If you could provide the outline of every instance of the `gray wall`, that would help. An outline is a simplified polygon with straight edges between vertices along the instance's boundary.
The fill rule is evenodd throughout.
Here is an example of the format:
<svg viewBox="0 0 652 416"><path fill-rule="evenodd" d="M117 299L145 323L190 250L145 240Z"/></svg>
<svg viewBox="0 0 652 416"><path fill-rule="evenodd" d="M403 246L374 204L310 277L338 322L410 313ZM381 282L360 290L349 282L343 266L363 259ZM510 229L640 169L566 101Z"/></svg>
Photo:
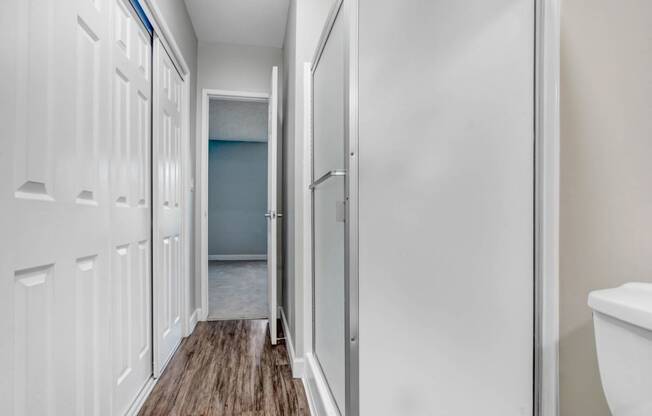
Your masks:
<svg viewBox="0 0 652 416"><path fill-rule="evenodd" d="M216 43L199 42L198 51L198 91L204 88L256 92L269 92L271 79L271 70L272 66L278 66L280 71L282 64L282 50L279 48L235 45Z"/></svg>
<svg viewBox="0 0 652 416"><path fill-rule="evenodd" d="M267 143L255 142L209 140L208 197L208 255L265 255L267 250L266 219L264 215L267 209Z"/></svg>
<svg viewBox="0 0 652 416"><path fill-rule="evenodd" d="M291 0L284 42L283 57L283 83L286 87L283 104L285 118L283 126L283 166L284 176L283 187L285 219L284 227L285 241L283 248L283 255L286 261L283 277L283 308L288 321L296 355L302 357L304 350L303 327L304 323L303 310L303 280L311 276L303 276L303 254L302 249L305 232L302 225L303 212L302 207L303 143L304 113L303 64L311 62L322 30L334 0Z"/></svg>
<svg viewBox="0 0 652 416"><path fill-rule="evenodd" d="M193 176L193 184L195 180L196 164L194 153L196 138L196 125L191 121L196 119L197 109L198 41L184 2L180 0L153 0L158 6L178 45L189 68L190 83L189 87L190 101L189 115L190 123L189 150L190 160L189 174ZM189 290L193 295L189 307L191 313L200 306L200 286L199 277L195 272L198 268L197 258L195 254L195 230L192 226L188 232L188 238L190 253L190 286ZM192 192L188 197L189 205L188 209L189 223L193 225L195 216L200 214L194 208L200 206L195 199L196 195Z"/></svg>
<svg viewBox="0 0 652 416"><path fill-rule="evenodd" d="M282 256L286 259L284 263L282 291L282 308L287 319L289 328L288 341L294 343L295 354L301 357L301 353L297 350L295 309L296 299L294 295L294 270L296 261L294 260L294 232L295 202L293 197L294 175L294 165L293 160L294 150L294 125L296 116L295 105L295 99L296 81L295 77L296 57L296 0L290 0L283 50L283 72L282 77L285 90L282 105L284 115L284 120L282 128L283 142L282 155L283 163L282 167L283 175L282 187L284 217L283 228L284 239L282 249Z"/></svg>
<svg viewBox="0 0 652 416"><path fill-rule="evenodd" d="M561 416L610 416L602 390L595 349L591 311L587 306L587 296L591 290L617 286L628 281L652 281L652 127L652 24L652 2L645 0L563 0L562 4L561 87L560 299L560 384Z"/></svg>

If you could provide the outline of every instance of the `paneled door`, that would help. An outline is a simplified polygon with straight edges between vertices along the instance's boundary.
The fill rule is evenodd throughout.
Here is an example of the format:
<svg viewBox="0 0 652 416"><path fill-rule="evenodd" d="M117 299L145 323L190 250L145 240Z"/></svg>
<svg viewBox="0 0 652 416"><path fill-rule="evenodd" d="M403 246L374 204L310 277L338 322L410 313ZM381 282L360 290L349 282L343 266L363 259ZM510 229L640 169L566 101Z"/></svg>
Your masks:
<svg viewBox="0 0 652 416"><path fill-rule="evenodd" d="M111 280L111 301L112 380L114 387L114 414L124 414L152 374L150 238L151 232L150 176L151 114L151 38L132 8L128 0L112 0L116 2L113 11L113 26L115 33L113 45L113 82L111 180Z"/></svg>
<svg viewBox="0 0 652 416"><path fill-rule="evenodd" d="M74 0L59 2L36 0L8 0L0 2L0 35L4 41L0 72L0 268L0 415L95 415L124 414L151 373L149 294L149 199L147 158L149 146L149 43L135 19L130 6L120 0Z"/></svg>
<svg viewBox="0 0 652 416"><path fill-rule="evenodd" d="M181 276L182 215L181 206L181 140L182 80L173 63L159 39L155 37L154 46L154 98L153 173L154 225L153 229L154 305L155 314L154 327L156 340L155 347L154 374L158 377L180 343L182 335L181 309L182 305Z"/></svg>

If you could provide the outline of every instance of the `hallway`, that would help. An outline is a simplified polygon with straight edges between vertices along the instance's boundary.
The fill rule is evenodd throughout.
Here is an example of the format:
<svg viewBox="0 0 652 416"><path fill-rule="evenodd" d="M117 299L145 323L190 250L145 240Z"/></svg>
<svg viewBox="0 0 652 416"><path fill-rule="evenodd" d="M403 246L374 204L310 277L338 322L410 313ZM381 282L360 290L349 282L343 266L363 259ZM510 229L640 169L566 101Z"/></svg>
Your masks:
<svg viewBox="0 0 652 416"><path fill-rule="evenodd" d="M597 4L567 0L565 63L561 65L561 0L405 0L0 0L4 52L0 61L0 231L0 416L611 416L652 416L652 410L630 414L610 410L609 390L636 404L617 388L639 382L631 395L652 409L652 376L643 382L630 374L652 375L652 344L640 354L615 352L633 363L615 367L615 382L605 383L597 353L600 339L619 339L596 332L595 316L628 322L603 303L587 303L588 294L626 283L650 281L652 246L651 108L652 28L645 19L652 4ZM652 283L641 311L652 335Z"/></svg>
<svg viewBox="0 0 652 416"><path fill-rule="evenodd" d="M301 379L293 379L285 345L281 342L276 346L271 346L267 333L267 320L240 320L229 321L200 322L192 335L184 340L139 413L140 416L177 415L232 416L297 416L310 415Z"/></svg>

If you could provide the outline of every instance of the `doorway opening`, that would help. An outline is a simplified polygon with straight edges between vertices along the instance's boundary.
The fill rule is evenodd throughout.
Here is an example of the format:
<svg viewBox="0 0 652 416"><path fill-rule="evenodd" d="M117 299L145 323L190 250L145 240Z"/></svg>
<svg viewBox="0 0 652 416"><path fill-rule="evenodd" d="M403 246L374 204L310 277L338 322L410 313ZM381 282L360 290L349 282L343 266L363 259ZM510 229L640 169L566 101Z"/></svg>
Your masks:
<svg viewBox="0 0 652 416"><path fill-rule="evenodd" d="M262 319L268 317L267 285L267 227L265 214L267 213L268 105L267 100L254 101L250 100L244 101L217 97L209 99L208 174L208 320L249 319Z"/></svg>
<svg viewBox="0 0 652 416"><path fill-rule="evenodd" d="M244 92L207 89L202 90L202 134L197 143L201 212L197 223L198 247L201 283L201 320L252 319L267 318L270 344L277 344L278 286L278 223L282 215L278 207L279 152L277 148L277 138L279 133L278 92L278 67L272 67L269 93Z"/></svg>

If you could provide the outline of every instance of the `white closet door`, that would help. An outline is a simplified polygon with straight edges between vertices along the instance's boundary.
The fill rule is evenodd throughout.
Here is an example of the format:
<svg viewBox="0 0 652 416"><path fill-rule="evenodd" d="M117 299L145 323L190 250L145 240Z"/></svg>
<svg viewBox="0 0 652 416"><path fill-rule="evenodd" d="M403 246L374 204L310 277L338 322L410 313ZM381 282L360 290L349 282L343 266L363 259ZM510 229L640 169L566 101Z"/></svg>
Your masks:
<svg viewBox="0 0 652 416"><path fill-rule="evenodd" d="M182 217L180 197L181 193L181 130L182 80L173 63L159 40L155 37L154 48L154 131L153 152L154 174L153 178L154 218L153 238L154 244L154 307L156 312L154 322L156 342L154 375L158 377L181 341L182 333L181 308L181 231Z"/></svg>
<svg viewBox="0 0 652 416"><path fill-rule="evenodd" d="M149 177L149 156L151 137L151 68L151 39L127 0L112 0L116 2L113 11L114 40L113 45L113 125L111 165L111 279L111 299L112 380L115 385L113 414L124 414L152 374L151 327L150 218Z"/></svg>
<svg viewBox="0 0 652 416"><path fill-rule="evenodd" d="M147 133L136 133L137 120L143 121L142 129L148 129L148 117L136 118L135 88L148 100L149 90L134 73L122 68L122 75L130 83L117 83L116 42L122 41L131 54L139 54L136 26L129 22L131 10L113 0L83 0L59 2L32 0L8 0L0 4L0 35L5 41L1 63L0 94L0 140L0 330L0 415L95 415L122 414L151 372L148 305L146 284L148 279L147 260L148 223L147 192L130 183L148 184L146 155ZM116 96L124 97L124 132L115 131L117 103L112 103ZM127 191L115 182L117 165L129 169L130 187ZM111 324L118 316L123 317L126 327ZM123 13L122 26L114 25L117 12ZM116 147L119 140L127 147Z"/></svg>

